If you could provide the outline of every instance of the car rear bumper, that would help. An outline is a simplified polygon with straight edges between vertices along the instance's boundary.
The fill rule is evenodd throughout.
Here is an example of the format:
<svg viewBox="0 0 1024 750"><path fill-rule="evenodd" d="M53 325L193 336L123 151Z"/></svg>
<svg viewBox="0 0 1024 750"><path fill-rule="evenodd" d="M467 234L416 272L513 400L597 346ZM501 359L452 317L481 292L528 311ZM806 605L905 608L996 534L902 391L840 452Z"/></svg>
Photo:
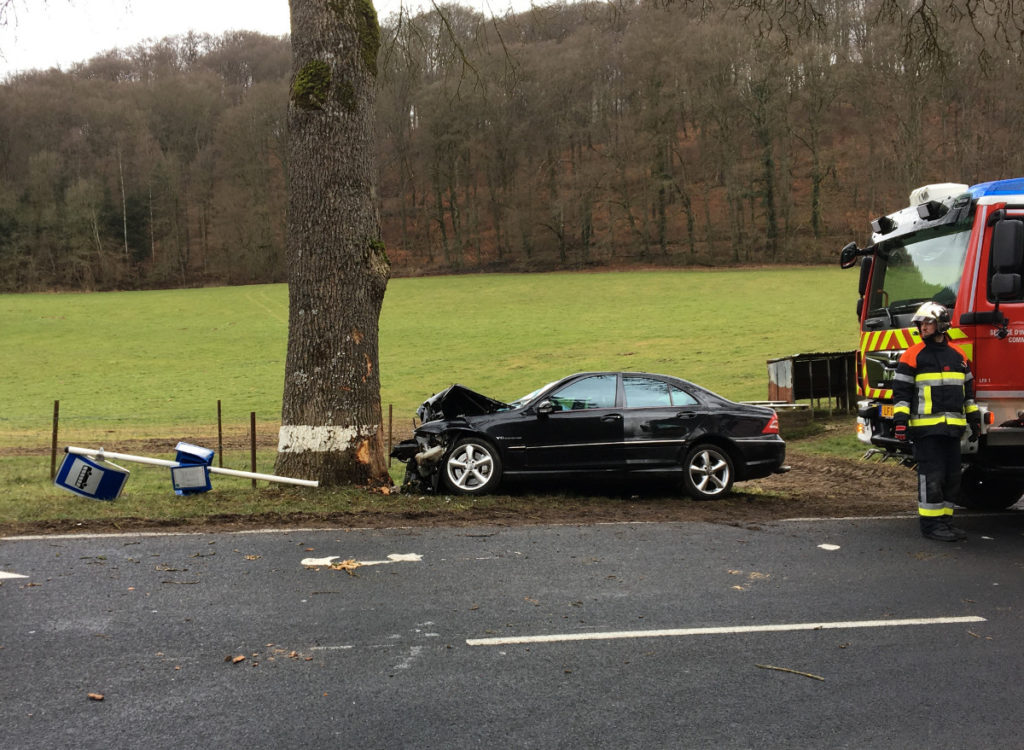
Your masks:
<svg viewBox="0 0 1024 750"><path fill-rule="evenodd" d="M736 441L741 457L736 463L737 474L743 479L755 479L789 471L790 467L785 464L786 450L786 443L780 438L776 437L769 439L755 439Z"/></svg>

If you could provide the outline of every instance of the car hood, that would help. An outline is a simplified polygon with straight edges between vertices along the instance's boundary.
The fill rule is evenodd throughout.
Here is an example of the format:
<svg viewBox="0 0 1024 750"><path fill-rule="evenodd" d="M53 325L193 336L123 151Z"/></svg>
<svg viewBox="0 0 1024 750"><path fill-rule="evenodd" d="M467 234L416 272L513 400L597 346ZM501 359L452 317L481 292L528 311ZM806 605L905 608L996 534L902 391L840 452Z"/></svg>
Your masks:
<svg viewBox="0 0 1024 750"><path fill-rule="evenodd" d="M422 423L428 422L440 419L454 419L458 417L462 417L483 415L510 408L508 404L483 395L469 389L459 384L454 384L448 388L432 396L421 404L417 411L417 415Z"/></svg>

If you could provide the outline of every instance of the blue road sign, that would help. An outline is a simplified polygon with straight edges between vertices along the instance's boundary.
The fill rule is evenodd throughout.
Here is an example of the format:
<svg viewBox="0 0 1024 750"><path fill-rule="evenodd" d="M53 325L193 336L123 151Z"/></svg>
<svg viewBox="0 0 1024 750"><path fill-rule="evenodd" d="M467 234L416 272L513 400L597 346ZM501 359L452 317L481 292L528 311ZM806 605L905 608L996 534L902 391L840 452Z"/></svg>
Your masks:
<svg viewBox="0 0 1024 750"><path fill-rule="evenodd" d="M95 461L80 455L67 454L64 459L54 481L55 485L86 498L107 501L112 501L118 497L129 475L129 471L110 463Z"/></svg>

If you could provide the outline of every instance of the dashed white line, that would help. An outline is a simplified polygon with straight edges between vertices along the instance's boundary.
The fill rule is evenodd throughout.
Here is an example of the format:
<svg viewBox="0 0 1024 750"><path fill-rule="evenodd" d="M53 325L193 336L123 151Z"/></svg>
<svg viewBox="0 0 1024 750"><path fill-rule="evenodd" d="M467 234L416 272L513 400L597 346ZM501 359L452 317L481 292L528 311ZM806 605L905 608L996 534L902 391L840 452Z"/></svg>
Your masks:
<svg viewBox="0 0 1024 750"><path fill-rule="evenodd" d="M4 571L0 571L0 580L4 579L8 579L27 578L28 576L18 574Z"/></svg>
<svg viewBox="0 0 1024 750"><path fill-rule="evenodd" d="M985 622L986 618L975 616L950 617L801 623L773 624L746 626L732 626L632 631L618 631L577 633L466 639L466 644L470 646L485 646L601 640L729 634L861 628L915 626Z"/></svg>

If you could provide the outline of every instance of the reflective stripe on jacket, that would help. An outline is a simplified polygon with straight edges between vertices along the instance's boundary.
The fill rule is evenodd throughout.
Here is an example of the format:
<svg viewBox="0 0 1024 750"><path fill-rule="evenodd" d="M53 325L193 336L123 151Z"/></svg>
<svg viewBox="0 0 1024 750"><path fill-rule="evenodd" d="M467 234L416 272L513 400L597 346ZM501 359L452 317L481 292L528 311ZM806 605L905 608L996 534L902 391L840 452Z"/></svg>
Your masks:
<svg viewBox="0 0 1024 750"><path fill-rule="evenodd" d="M961 435L969 421L980 422L980 414L973 398L973 377L963 350L944 339L940 344L930 339L907 349L899 359L893 384L894 410L894 422L906 424L917 435Z"/></svg>

